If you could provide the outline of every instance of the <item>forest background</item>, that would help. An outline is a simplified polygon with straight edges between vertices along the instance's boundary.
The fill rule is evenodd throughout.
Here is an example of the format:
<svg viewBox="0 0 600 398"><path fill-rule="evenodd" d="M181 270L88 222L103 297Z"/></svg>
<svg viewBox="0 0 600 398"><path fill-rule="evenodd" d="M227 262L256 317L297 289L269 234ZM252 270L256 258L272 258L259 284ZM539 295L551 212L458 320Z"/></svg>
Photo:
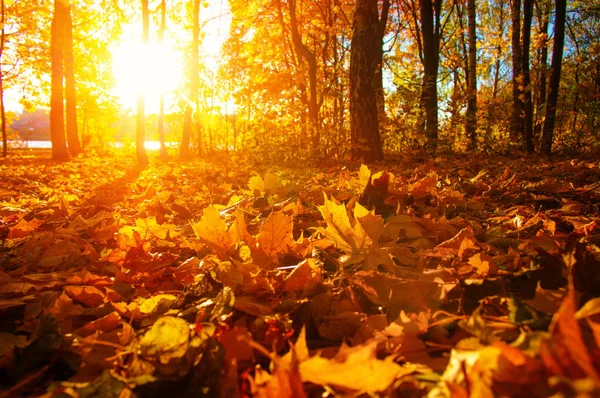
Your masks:
<svg viewBox="0 0 600 398"><path fill-rule="evenodd" d="M352 157L370 160L416 148L461 152L474 149L503 153L515 150L572 152L597 149L600 118L600 7L586 1L515 1L367 0L288 0L211 2L191 1L14 1L1 0L2 27L0 43L3 142L15 139L16 102L26 111L49 109L54 158L63 158L80 153L82 144L96 146L131 139L135 128L139 162L147 162L143 143L147 139L160 139L163 156L168 142L178 147L182 155L223 150L249 151L258 157L282 160L314 154L333 159ZM214 21L223 17L229 25L229 34L219 25L218 30L224 42L216 61L206 48L215 42ZM115 63L115 50L127 35L137 36L129 58ZM150 86L162 105L147 107ZM123 75L131 79L128 92L123 94ZM180 66L178 70L164 69L170 59ZM137 91L135 102L125 96Z"/></svg>

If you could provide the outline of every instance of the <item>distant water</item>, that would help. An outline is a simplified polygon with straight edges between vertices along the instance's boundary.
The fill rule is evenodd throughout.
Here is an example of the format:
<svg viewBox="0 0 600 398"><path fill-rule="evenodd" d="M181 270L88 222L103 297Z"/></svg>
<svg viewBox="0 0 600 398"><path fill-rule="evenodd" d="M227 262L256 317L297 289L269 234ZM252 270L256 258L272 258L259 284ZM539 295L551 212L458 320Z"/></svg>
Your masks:
<svg viewBox="0 0 600 398"><path fill-rule="evenodd" d="M48 149L52 148L51 141L9 141L8 143L9 147L18 148L27 148L44 149ZM145 148L151 151L160 150L160 141L145 141ZM167 142L164 144L168 147L176 147L180 144L176 142ZM118 148L122 148L124 145L120 142L111 143L111 146Z"/></svg>

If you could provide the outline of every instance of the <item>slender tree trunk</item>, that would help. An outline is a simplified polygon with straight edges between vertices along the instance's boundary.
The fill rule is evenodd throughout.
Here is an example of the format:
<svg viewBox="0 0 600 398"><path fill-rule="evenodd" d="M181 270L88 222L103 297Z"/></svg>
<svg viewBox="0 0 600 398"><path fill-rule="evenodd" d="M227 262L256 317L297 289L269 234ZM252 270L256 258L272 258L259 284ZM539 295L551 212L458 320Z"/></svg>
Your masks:
<svg viewBox="0 0 600 398"><path fill-rule="evenodd" d="M4 75L2 69L2 62L4 53L5 41L5 0L0 0L0 21L1 25L0 32L0 117L2 133L2 144L3 142L2 156L5 157L7 156L7 138L6 119L4 99Z"/></svg>
<svg viewBox="0 0 600 398"><path fill-rule="evenodd" d="M378 52L377 47L381 47L382 43L379 37L379 25L377 0L357 0L355 8L353 27L353 34L351 43L350 78L350 105L352 158L367 161L374 161L383 159L383 151L379 130L377 110L377 98L375 78L378 65Z"/></svg>
<svg viewBox="0 0 600 398"><path fill-rule="evenodd" d="M439 10L438 5L441 6L441 1L435 0L435 10L433 0L420 0L421 26L422 31L424 63L424 74L423 81L422 102L425 107L425 112L426 120L425 131L428 141L428 146L433 150L437 150L438 128L438 110L437 83L439 56L439 39L436 34L436 25L435 21L439 18L438 14Z"/></svg>
<svg viewBox="0 0 600 398"><path fill-rule="evenodd" d="M138 164L144 166L148 165L148 159L145 147L145 132L146 128L145 111L145 99L143 89L139 87L139 91L137 95L137 108L136 131L136 151ZM142 0L142 21L143 25L142 40L144 46L147 47L149 42L149 17L148 0Z"/></svg>
<svg viewBox="0 0 600 398"><path fill-rule="evenodd" d="M523 75L524 97L524 131L525 147L527 152L531 154L534 150L533 133L533 108L531 83L530 64L530 55L531 29L533 10L533 0L524 0L523 5L524 9L523 20L523 52L522 63Z"/></svg>
<svg viewBox="0 0 600 398"><path fill-rule="evenodd" d="M492 93L489 106L488 107L486 131L486 139L491 138L492 127L495 123L495 113L498 90L499 86L502 49L501 41L498 39L495 54L494 76L492 88ZM498 5L499 9L499 23L496 31L499 32L499 37L503 37L501 32L504 32L505 16L504 0L501 0Z"/></svg>
<svg viewBox="0 0 600 398"><path fill-rule="evenodd" d="M512 91L513 101L510 128L510 134L513 141L522 139L524 134L523 106L523 102L521 98L522 92L521 88L522 84L522 50L520 42L520 12L521 0L512 0L512 7L511 11L512 19L512 60L513 66Z"/></svg>
<svg viewBox="0 0 600 398"><path fill-rule="evenodd" d="M537 8L538 24L540 30L539 34L542 39L540 46L541 48L539 52L539 67L536 98L534 136L536 139L541 136L542 127L547 94L547 72L548 68L547 64L548 52L548 32L549 24L550 4L549 0L539 0L535 2Z"/></svg>
<svg viewBox="0 0 600 398"><path fill-rule="evenodd" d="M384 53L383 48L383 38L385 34L389 12L390 6L390 0L383 0L382 7L381 16L379 19L379 34L382 45L377 47L378 53L377 52L378 66L375 78L378 114L378 118L380 133L383 132L387 124L387 117L385 109L385 95L383 85L383 57Z"/></svg>
<svg viewBox="0 0 600 398"><path fill-rule="evenodd" d="M54 0L54 12L51 27L51 93L50 128L52 147L52 155L53 159L61 161L70 159L69 153L66 146L64 119L63 86L63 52L65 44L65 14L66 10L61 0Z"/></svg>
<svg viewBox="0 0 600 398"><path fill-rule="evenodd" d="M204 151L208 152L212 151L212 144L209 148L206 138L205 129L201 124L200 113L199 91L200 87L199 72L199 61L200 31L200 10L202 2L201 0L194 0L193 31L192 50L191 52L193 60L191 71L192 75L191 82L192 98L194 105L194 118L198 144L198 154L202 154L202 146L204 143Z"/></svg>
<svg viewBox="0 0 600 398"><path fill-rule="evenodd" d="M183 132L180 154L181 158L190 158L190 152L189 146L192 135L193 119L193 113L192 104L194 105L196 113L196 126L198 133L198 149L201 153L201 143L199 117L199 103L198 99L199 79L199 68L198 64L199 60L199 37L200 27L199 23L200 5L200 0L194 0L192 36L192 45L190 61L190 65L189 88L190 88L189 99L185 110Z"/></svg>
<svg viewBox="0 0 600 398"><path fill-rule="evenodd" d="M310 127L311 141L313 151L319 147L320 137L319 106L317 92L317 69L318 67L316 57L306 44L303 43L298 27L296 13L296 0L288 0L288 7L290 15L290 23L292 40L297 57L300 62L303 58L308 65L309 73L309 96L307 99L308 112L311 125Z"/></svg>
<svg viewBox="0 0 600 398"><path fill-rule="evenodd" d="M165 95L164 88L161 88L160 96L160 100L158 120L158 130L160 146L160 155L161 159L165 160L167 156L165 141L164 121L165 117L164 113L165 111ZM164 36L166 28L166 0L162 0L160 5L161 11L161 21L159 30L158 35L158 40L161 45L164 44Z"/></svg>
<svg viewBox="0 0 600 398"><path fill-rule="evenodd" d="M66 132L68 144L68 148L71 155L75 156L82 152L82 149L79 138L77 120L76 95L75 66L73 52L73 28L71 12L71 1L65 1L64 6L66 10L65 15L66 19L65 28L65 47L64 51L65 71L66 116Z"/></svg>
<svg viewBox="0 0 600 398"><path fill-rule="evenodd" d="M555 0L555 5L556 11L554 29L554 41L552 59L552 71L550 79L548 97L541 146L541 152L548 155L551 153L555 125L556 113L560 82L565 31L566 11L566 0Z"/></svg>
<svg viewBox="0 0 600 398"><path fill-rule="evenodd" d="M476 9L475 0L468 0L467 6L468 24L468 81L468 98L466 116L466 130L470 143L470 149L477 149L477 67L476 44Z"/></svg>

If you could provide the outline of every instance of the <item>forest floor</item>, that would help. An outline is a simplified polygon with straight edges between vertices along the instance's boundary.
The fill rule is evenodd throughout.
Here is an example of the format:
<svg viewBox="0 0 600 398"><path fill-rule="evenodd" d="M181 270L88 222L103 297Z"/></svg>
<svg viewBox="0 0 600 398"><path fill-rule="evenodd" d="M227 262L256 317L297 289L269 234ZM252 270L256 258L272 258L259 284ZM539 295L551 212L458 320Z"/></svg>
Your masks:
<svg viewBox="0 0 600 398"><path fill-rule="evenodd" d="M0 397L31 396L91 397L206 396L236 397L373 396L600 396L600 163L598 159L462 156L432 158L416 155L367 167L359 164L290 168L254 163L233 156L190 162L152 160L150 167L139 169L131 156L88 157L57 164L31 150L0 160Z"/></svg>

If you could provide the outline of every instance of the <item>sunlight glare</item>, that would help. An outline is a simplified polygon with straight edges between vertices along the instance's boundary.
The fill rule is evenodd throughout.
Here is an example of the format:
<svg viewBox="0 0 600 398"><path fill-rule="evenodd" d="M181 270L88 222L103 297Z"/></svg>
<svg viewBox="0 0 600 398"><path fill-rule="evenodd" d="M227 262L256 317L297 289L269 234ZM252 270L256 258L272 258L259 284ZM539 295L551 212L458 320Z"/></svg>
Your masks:
<svg viewBox="0 0 600 398"><path fill-rule="evenodd" d="M113 52L113 71L116 81L116 85L113 92L120 100L123 107L130 110L136 110L137 92L143 91L146 102L146 114L152 114L158 113L160 93L172 94L183 81L183 64L181 54L172 47L166 44L152 43L145 45L138 41L122 42Z"/></svg>

